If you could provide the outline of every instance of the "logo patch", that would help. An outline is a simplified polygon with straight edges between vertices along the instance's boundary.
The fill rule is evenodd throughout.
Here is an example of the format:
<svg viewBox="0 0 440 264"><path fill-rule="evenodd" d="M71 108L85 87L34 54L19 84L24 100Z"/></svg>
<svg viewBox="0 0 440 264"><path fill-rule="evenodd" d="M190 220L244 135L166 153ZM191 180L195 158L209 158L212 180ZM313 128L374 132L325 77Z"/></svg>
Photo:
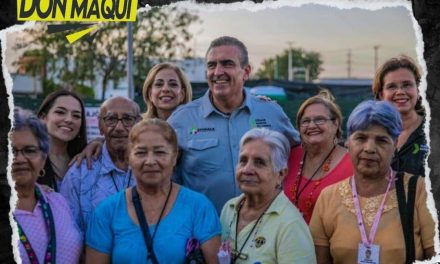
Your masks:
<svg viewBox="0 0 440 264"><path fill-rule="evenodd" d="M259 118L255 119L251 119L249 122L251 128L263 128L261 127L271 128L271 126L267 121L265 118Z"/></svg>
<svg viewBox="0 0 440 264"><path fill-rule="evenodd" d="M215 132L215 128L211 127L213 128L203 128L191 127L189 130L189 134L192 135L193 135L204 132Z"/></svg>
<svg viewBox="0 0 440 264"><path fill-rule="evenodd" d="M256 249L257 248L259 248L264 245L266 241L265 237L260 236L258 237L254 240L255 242Z"/></svg>

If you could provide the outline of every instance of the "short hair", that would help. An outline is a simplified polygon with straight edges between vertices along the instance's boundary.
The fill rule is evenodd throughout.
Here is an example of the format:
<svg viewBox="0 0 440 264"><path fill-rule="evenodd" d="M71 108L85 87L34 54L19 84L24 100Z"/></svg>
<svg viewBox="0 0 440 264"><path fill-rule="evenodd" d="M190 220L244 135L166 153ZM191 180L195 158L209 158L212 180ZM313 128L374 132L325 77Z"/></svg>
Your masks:
<svg viewBox="0 0 440 264"><path fill-rule="evenodd" d="M397 70L401 68L409 70L414 76L416 83L417 88L421 80L421 76L419 68L411 57L404 55L399 55L401 56L391 58L384 62L378 69L375 74L372 86L372 91L376 100L380 99L380 95L383 90L385 76L389 73ZM423 106L421 101L421 97L419 97L415 106L415 109L418 114L424 116L425 114L425 110Z"/></svg>
<svg viewBox="0 0 440 264"><path fill-rule="evenodd" d="M80 104L81 108L81 124L80 129L76 137L67 143L67 152L70 158L74 156L83 150L83 149L87 144L86 118L85 108L82 100L75 92L67 90L62 89L53 92L47 95L41 104L37 112L37 116L41 119L43 116L47 116L49 112L52 108L56 100L57 99L62 96L68 96L72 97L77 100Z"/></svg>
<svg viewBox="0 0 440 264"><path fill-rule="evenodd" d="M314 96L309 98L302 103L297 113L296 124L299 129L300 123L305 111L307 107L313 104L320 104L326 107L326 108L330 113L330 118L336 119L339 123L336 134L336 136L339 140L342 136L342 125L343 117L339 106L335 103L335 99L329 90L325 89L321 89L318 94Z"/></svg>
<svg viewBox="0 0 440 264"><path fill-rule="evenodd" d="M172 146L173 149L177 154L178 150L178 144L176 132L174 130L166 121L156 118L148 118L142 120L133 126L129 134L129 148L131 149L141 133L148 131L155 131L160 133L168 143Z"/></svg>
<svg viewBox="0 0 440 264"><path fill-rule="evenodd" d="M213 40L210 44L207 51L205 55L206 58L211 49L221 46L234 46L238 48L240 55L240 65L242 69L248 65L249 65L249 61L248 52L246 47L243 42L242 42L236 38L228 36L223 36Z"/></svg>
<svg viewBox="0 0 440 264"><path fill-rule="evenodd" d="M129 98L122 96L117 96L109 98L103 102L100 108L99 113L99 117L101 118L103 114L104 109L107 110L107 108L106 108L109 102L110 102L117 99L121 99L132 104L134 112L135 115L138 116L140 115L140 108L138 104L136 102Z"/></svg>
<svg viewBox="0 0 440 264"><path fill-rule="evenodd" d="M253 128L247 132L243 135L240 141L240 151L245 144L251 141L256 140L261 140L267 144L268 144L271 149L271 157L273 169L274 172L278 172L283 169L287 168L287 163L290 153L290 144L288 140L282 133L264 128Z"/></svg>
<svg viewBox="0 0 440 264"><path fill-rule="evenodd" d="M184 91L184 99L182 104L187 103L192 101L192 88L190 82L185 74L181 68L173 64L169 63L160 63L152 67L148 74L144 83L142 93L144 101L147 107L147 112L142 116L145 118L158 118L157 110L156 106L152 103L149 97L154 80L156 76L161 70L166 69L170 69L174 71L177 75L179 79L182 86L182 90Z"/></svg>
<svg viewBox="0 0 440 264"><path fill-rule="evenodd" d="M347 128L348 136L359 130L363 130L367 129L371 126L376 125L383 127L392 138L396 140L400 134L402 130L402 123L400 114L396 108L390 103L386 101L378 101L368 100L363 102L356 106L350 115L347 122Z"/></svg>
<svg viewBox="0 0 440 264"><path fill-rule="evenodd" d="M49 140L47 128L45 124L35 115L31 112L23 109L19 107L14 107L14 122L12 130L15 131L21 131L25 129L29 129L36 138L38 142L39 147L43 154L47 155L49 151Z"/></svg>

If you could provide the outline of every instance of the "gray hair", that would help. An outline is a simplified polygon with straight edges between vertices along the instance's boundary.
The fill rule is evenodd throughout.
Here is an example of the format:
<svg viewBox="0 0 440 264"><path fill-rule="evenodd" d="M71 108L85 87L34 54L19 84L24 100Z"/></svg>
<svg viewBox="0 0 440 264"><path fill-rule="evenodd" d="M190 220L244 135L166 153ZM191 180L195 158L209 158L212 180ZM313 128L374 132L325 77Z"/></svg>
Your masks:
<svg viewBox="0 0 440 264"><path fill-rule="evenodd" d="M132 104L134 112L135 115L138 116L140 115L140 108L138 104L136 102L129 98L122 96L117 96L109 98L102 103L99 114L101 117L103 114L104 110L107 110L107 107L110 102L114 100L123 100Z"/></svg>
<svg viewBox="0 0 440 264"><path fill-rule="evenodd" d="M14 120L13 131L21 131L27 128L31 131L38 141L39 147L42 153L47 155L49 151L49 141L48 132L45 124L35 115L31 112L23 109L17 106L14 110Z"/></svg>
<svg viewBox="0 0 440 264"><path fill-rule="evenodd" d="M290 153L290 144L288 140L282 133L264 128L253 128L247 132L243 135L240 141L240 151L245 144L249 142L257 139L261 140L270 146L271 150L271 157L273 169L274 172L278 172L282 170L287 168L287 164Z"/></svg>
<svg viewBox="0 0 440 264"><path fill-rule="evenodd" d="M205 57L207 56L210 50L216 47L225 46L234 46L238 48L240 55L240 64L241 68L242 68L246 67L249 63L248 52L246 47L243 42L233 37L227 36L223 36L213 40L210 44L206 53Z"/></svg>

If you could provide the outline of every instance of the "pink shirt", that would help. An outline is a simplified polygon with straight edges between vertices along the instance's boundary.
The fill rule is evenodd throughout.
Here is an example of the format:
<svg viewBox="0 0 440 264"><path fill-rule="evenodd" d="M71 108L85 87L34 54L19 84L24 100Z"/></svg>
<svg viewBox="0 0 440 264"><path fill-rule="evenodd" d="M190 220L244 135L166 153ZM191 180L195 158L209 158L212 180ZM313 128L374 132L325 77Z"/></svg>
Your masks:
<svg viewBox="0 0 440 264"><path fill-rule="evenodd" d="M71 212L64 198L61 194L54 192L45 192L40 188L42 195L50 205L54 218L56 234L56 263L78 263L82 248L82 236L72 217ZM39 263L43 263L44 258L46 251L49 238L40 203L39 201L32 212L15 209L14 216L19 223L27 237L38 259ZM19 245L20 254L23 264L30 263L28 256L21 241L17 241ZM36 184L37 188L40 185Z"/></svg>
<svg viewBox="0 0 440 264"><path fill-rule="evenodd" d="M324 188L340 181L353 175L353 170L351 158L347 152L339 162L325 177L318 180L312 180L302 191L308 180L307 178L301 176L302 178L298 190L302 190L300 195L298 204L296 205L302 214L307 224L310 222L314 207L319 195ZM287 196L292 202L294 201L293 190L292 190L297 183L297 175L300 168L300 163L302 159L304 150L300 145L291 149L288 165L288 174L284 182L284 191Z"/></svg>

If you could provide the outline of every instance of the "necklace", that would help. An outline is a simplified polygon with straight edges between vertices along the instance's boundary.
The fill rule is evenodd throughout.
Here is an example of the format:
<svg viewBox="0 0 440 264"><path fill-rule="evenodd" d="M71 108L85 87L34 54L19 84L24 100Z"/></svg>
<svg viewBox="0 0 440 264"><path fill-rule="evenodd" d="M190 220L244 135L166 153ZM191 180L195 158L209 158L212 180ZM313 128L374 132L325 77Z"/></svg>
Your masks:
<svg viewBox="0 0 440 264"><path fill-rule="evenodd" d="M173 184L174 183L170 182L170 186L165 202L163 206L154 230L152 236L150 234L148 223L144 212L143 207L140 201L141 199L137 191L136 185L132 189L132 201L135 207L138 220L141 227L147 249L148 249L147 260L151 260L154 263L158 263L153 247L154 239L161 221L163 215L167 206L170 197L172 192Z"/></svg>
<svg viewBox="0 0 440 264"><path fill-rule="evenodd" d="M327 172L330 170L331 162L331 155L337 146L335 144L333 147L317 168L312 175L307 181L304 186L300 190L300 186L302 179L302 173L304 166L307 154L305 151L302 159L300 163L300 167L298 171L296 182L292 188L292 193L293 203L297 206L299 202L299 198L301 194L311 182L317 173L322 169L322 171ZM314 192L320 184L321 178L313 184L313 188L309 194L305 204L307 208L311 208L313 206L312 197Z"/></svg>
<svg viewBox="0 0 440 264"><path fill-rule="evenodd" d="M236 214L235 236L235 246L233 250L232 251L232 263L236 263L235 262L238 258L246 260L249 256L246 254L242 254L242 252L249 239L256 228L260 223L262 219L263 216L271 205L278 195L278 193L270 202L263 212L261 213L252 227L251 230L247 236L241 247L239 251L237 251L238 247L238 226L240 214L240 212L242 208L246 198L245 198L239 203ZM254 238L256 237L257 231L255 231Z"/></svg>

